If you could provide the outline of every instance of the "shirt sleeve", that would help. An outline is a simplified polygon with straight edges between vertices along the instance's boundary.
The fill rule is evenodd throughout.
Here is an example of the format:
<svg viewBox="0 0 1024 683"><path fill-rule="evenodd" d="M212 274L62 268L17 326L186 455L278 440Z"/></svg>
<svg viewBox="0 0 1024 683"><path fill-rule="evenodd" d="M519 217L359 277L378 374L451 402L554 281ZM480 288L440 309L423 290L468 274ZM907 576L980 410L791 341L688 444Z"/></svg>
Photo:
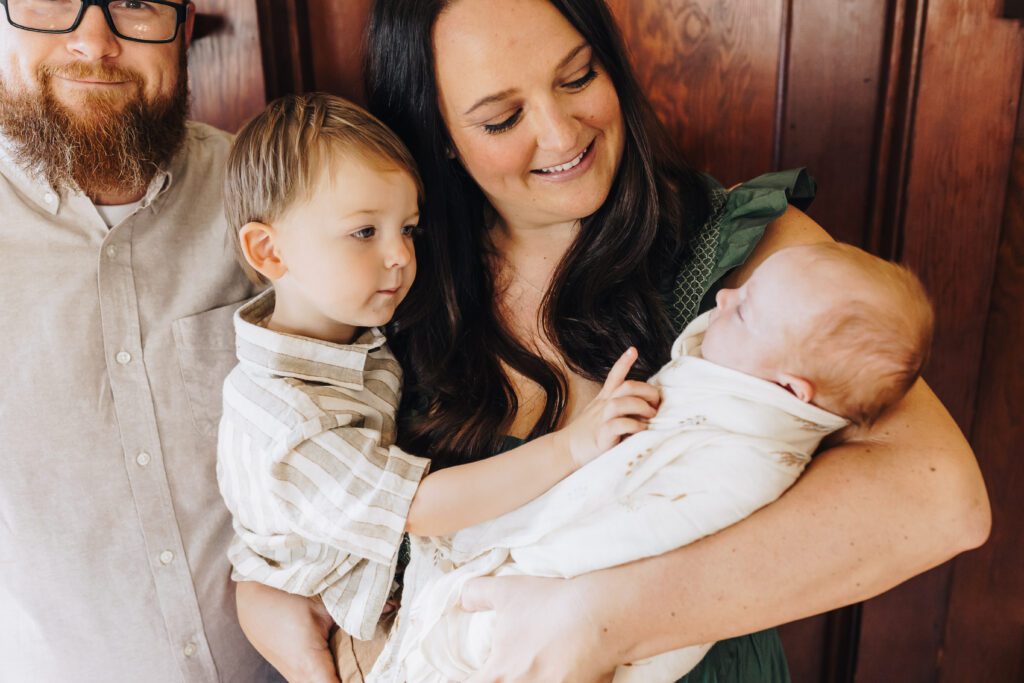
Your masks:
<svg viewBox="0 0 1024 683"><path fill-rule="evenodd" d="M329 613L343 630L361 639L371 638L389 593L412 499L430 461L411 455L394 446L383 446L378 430L348 426L352 419L344 413L313 419L296 427L278 448L269 465L265 514L288 532L276 535L256 534L235 522L236 539L229 552L237 580L255 580L299 595L320 595Z"/></svg>

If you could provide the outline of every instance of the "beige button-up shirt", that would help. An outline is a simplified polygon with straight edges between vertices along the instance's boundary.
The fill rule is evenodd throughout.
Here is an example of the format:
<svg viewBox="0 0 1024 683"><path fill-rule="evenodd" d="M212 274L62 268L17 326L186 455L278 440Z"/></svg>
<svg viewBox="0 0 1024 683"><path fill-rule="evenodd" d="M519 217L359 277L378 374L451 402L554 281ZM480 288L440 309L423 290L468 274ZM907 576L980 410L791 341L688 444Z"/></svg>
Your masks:
<svg viewBox="0 0 1024 683"><path fill-rule="evenodd" d="M237 623L226 551L232 536L229 516L219 496L215 476L216 429L221 409L221 384L234 363L232 313L253 291L230 256L220 197L229 135L191 123L186 145L168 170L157 175L138 209L109 230L90 199L79 193L58 193L13 163L7 142L0 136L0 350L4 381L0 403L0 681L194 682L275 680L275 675L247 643Z"/></svg>

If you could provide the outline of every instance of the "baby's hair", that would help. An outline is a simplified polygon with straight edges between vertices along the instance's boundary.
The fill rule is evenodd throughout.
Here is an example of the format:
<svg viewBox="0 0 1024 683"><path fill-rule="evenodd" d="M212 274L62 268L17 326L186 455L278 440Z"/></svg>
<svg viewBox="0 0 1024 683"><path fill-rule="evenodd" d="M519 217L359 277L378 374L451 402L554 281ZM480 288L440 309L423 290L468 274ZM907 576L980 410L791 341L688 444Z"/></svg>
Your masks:
<svg viewBox="0 0 1024 683"><path fill-rule="evenodd" d="M243 258L238 230L249 222L274 223L297 201L308 201L336 155L347 153L357 155L364 162L379 165L382 170L399 170L408 173L414 181L421 201L423 196L422 183L412 156L397 135L366 110L342 98L324 93L310 93L302 95L287 95L271 102L266 109L247 123L238 134L228 158L224 188L225 214L237 257L249 278L255 282L267 282Z"/></svg>
<svg viewBox="0 0 1024 683"><path fill-rule="evenodd" d="M889 262L849 245L832 243L810 246L814 276L846 276L855 285L849 288L849 295L809 322L807 337L793 341L800 364L816 383L816 402L859 425L871 425L883 412L901 399L920 376L930 351L934 325L934 312L924 287L914 273L904 266Z"/></svg>

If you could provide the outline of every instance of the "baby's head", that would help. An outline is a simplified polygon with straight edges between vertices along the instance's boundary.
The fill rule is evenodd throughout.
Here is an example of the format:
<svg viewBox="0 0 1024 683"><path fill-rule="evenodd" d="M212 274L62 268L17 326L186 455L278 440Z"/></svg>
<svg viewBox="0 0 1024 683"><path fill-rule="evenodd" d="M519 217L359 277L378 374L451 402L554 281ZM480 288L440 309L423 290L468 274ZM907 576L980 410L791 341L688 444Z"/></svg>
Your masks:
<svg viewBox="0 0 1024 683"><path fill-rule="evenodd" d="M411 155L397 136L367 111L341 98L321 93L287 96L274 101L240 131L229 156L225 184L225 212L242 266L253 280L273 283L277 292L273 320L281 330L338 343L349 343L358 329L386 324L414 281L416 267L413 237L417 229L422 186Z"/></svg>
<svg viewBox="0 0 1024 683"><path fill-rule="evenodd" d="M931 305L920 281L906 268L880 259L850 245L828 243L785 248L769 257L739 289L722 289L717 296L718 308L712 312L702 346L704 359L780 384L801 398L860 424L871 424L884 410L898 401L909 389L919 375L930 348L934 318Z"/></svg>

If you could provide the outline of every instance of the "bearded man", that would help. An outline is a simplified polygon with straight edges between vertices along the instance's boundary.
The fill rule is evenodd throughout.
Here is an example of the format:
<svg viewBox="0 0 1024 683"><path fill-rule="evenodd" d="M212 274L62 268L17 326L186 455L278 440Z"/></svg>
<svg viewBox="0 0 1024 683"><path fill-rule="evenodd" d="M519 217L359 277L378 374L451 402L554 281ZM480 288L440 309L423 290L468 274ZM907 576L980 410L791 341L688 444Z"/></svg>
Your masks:
<svg viewBox="0 0 1024 683"><path fill-rule="evenodd" d="M215 485L215 445L222 379L234 363L231 315L236 305L254 293L228 251L220 198L222 170L230 142L228 134L187 121L186 53L196 10L184 0L0 0L0 213L0 306L5 333L0 340L5 382L0 403L0 681L276 681L276 675L249 646L238 625L225 551L232 530Z"/></svg>

